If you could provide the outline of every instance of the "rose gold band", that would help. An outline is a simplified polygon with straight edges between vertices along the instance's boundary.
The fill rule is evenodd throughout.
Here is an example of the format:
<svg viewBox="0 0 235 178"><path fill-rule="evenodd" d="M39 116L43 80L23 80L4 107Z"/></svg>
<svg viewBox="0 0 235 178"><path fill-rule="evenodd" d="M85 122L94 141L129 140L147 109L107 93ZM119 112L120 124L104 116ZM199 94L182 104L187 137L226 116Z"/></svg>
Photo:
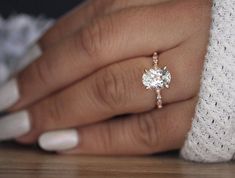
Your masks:
<svg viewBox="0 0 235 178"><path fill-rule="evenodd" d="M161 91L162 90L159 89L155 90L157 95L157 96L156 100L157 98L157 102L156 103L158 108L162 108L162 102ZM157 67L158 69L158 56L157 52L154 52L152 59L153 58L154 67Z"/></svg>

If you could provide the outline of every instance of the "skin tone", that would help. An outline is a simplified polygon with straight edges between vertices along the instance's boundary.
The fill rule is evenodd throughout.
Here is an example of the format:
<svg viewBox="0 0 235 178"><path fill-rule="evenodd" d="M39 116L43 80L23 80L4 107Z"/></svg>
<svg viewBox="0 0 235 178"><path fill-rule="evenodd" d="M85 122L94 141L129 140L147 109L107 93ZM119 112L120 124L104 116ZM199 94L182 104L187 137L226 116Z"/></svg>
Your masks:
<svg viewBox="0 0 235 178"><path fill-rule="evenodd" d="M30 144L37 142L40 137L42 143L46 137L48 139L45 135L54 131L67 131L72 129L79 139L75 140L73 146L65 149L50 149L54 151L73 154L120 155L147 154L177 149L182 147L193 117L199 89L201 73L209 37L211 1L201 0L174 0L170 1L162 0L135 0L131 1L119 0L101 0L99 1L88 1L60 19L38 42L42 50L42 54L38 59L17 75L16 79L19 88L20 98L8 111L12 113L24 111L28 114L31 127L27 133L16 139L19 143ZM159 53L159 67L167 66L172 76L170 88L162 90L163 103L164 107L156 110L155 92L151 90L146 90L142 83L142 75L144 70L152 67L152 55L155 50Z"/></svg>

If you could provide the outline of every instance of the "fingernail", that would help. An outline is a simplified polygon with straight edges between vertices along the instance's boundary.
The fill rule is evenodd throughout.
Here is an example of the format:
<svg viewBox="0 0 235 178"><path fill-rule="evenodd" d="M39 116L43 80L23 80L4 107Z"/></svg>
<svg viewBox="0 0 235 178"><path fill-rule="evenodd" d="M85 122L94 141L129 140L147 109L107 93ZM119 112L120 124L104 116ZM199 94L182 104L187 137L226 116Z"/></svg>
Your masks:
<svg viewBox="0 0 235 178"><path fill-rule="evenodd" d="M39 139L39 146L43 149L47 151L61 151L73 149L75 147L79 144L79 137L77 132L75 129L71 129L69 130L65 130L48 132L41 135Z"/></svg>
<svg viewBox="0 0 235 178"><path fill-rule="evenodd" d="M5 84L0 88L0 111L1 111L5 110L10 107L17 102L20 96L18 86L16 79L12 78L14 79L12 79Z"/></svg>
<svg viewBox="0 0 235 178"><path fill-rule="evenodd" d="M13 139L16 138L20 137L28 133L30 130L31 129L29 116L27 111L23 111L15 113L8 115L0 119L0 141Z"/></svg>
<svg viewBox="0 0 235 178"><path fill-rule="evenodd" d="M42 51L39 45L38 44L34 44L36 45L31 46L24 55L21 60L21 62L19 66L18 65L18 70L20 70L24 68L29 64L42 55Z"/></svg>

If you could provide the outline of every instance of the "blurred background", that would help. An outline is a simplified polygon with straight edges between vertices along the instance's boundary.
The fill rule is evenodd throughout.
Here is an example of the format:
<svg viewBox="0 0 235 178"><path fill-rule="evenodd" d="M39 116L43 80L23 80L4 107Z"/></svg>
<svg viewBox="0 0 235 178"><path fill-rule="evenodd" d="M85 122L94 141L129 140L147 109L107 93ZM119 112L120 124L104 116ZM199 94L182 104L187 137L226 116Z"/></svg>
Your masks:
<svg viewBox="0 0 235 178"><path fill-rule="evenodd" d="M32 62L24 57L25 54L37 40L48 28L52 26L56 19L64 15L64 14L80 4L83 0L0 0L0 86L6 82L9 78L13 76L19 71Z"/></svg>
<svg viewBox="0 0 235 178"><path fill-rule="evenodd" d="M77 5L83 1L81 0L0 0L0 14L5 18L12 14L24 13L37 16L39 15L43 15L50 18L57 18L59 17Z"/></svg>

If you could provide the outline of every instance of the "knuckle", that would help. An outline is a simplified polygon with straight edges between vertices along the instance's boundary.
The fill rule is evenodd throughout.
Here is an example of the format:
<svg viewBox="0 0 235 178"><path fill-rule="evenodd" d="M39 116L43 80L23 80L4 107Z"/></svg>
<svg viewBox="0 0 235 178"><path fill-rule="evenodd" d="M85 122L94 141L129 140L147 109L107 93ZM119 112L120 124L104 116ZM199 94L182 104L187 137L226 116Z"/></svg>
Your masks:
<svg viewBox="0 0 235 178"><path fill-rule="evenodd" d="M63 119L62 115L64 106L63 107L63 102L61 102L61 100L57 97L52 97L54 98L50 101L52 102L50 106L52 107L48 107L49 109L49 115L53 120L57 122L63 120Z"/></svg>
<svg viewBox="0 0 235 178"><path fill-rule="evenodd" d="M56 97L53 98L49 100L43 101L40 106L40 111L43 111L42 114L44 116L43 118L47 121L43 122L48 124L43 124L46 130L54 126L56 125L54 124L60 123L63 119L63 114L62 116L63 110L63 105L62 107L63 102L62 102Z"/></svg>
<svg viewBox="0 0 235 178"><path fill-rule="evenodd" d="M37 80L41 85L42 86L48 86L51 82L51 77L47 77L52 75L52 70L48 63L48 62L42 60L39 62L37 62L33 64L33 66L35 73L37 76L38 80Z"/></svg>
<svg viewBox="0 0 235 178"><path fill-rule="evenodd" d="M55 44L57 38L58 40L58 37L63 37L65 33L66 35L67 33L66 27L65 29L64 27L65 25L63 20L59 20L50 28L49 28L41 38L40 40L39 38L39 42L41 49L43 49L44 50L48 48L53 44Z"/></svg>
<svg viewBox="0 0 235 178"><path fill-rule="evenodd" d="M97 96L101 103L103 103L108 106L112 109L114 109L120 106L125 106L129 97L129 95L127 89L128 82L126 82L125 77L122 73L119 64L115 64L111 67L108 67L103 70L99 76L98 74L95 84L96 86L94 87L96 91L95 91Z"/></svg>
<svg viewBox="0 0 235 178"><path fill-rule="evenodd" d="M87 54L92 57L95 56L100 56L101 44L101 29L100 24L96 23L93 22L92 25L88 25L86 28L82 29L80 35L81 35L80 40L81 38L81 45L83 49L86 53Z"/></svg>
<svg viewBox="0 0 235 178"><path fill-rule="evenodd" d="M109 121L107 124L100 129L99 142L100 145L99 146L102 151L103 152L107 154L112 150L115 148L115 141L113 139L113 128L111 123Z"/></svg>
<svg viewBox="0 0 235 178"><path fill-rule="evenodd" d="M34 107L29 108L29 114L31 119L30 121L32 129L30 130L39 131L37 132L41 132L44 130L43 126L44 128L43 123L45 122L42 122L41 118L45 118L43 117L42 116L41 108L33 106Z"/></svg>
<svg viewBox="0 0 235 178"><path fill-rule="evenodd" d="M156 118L154 118L153 114L149 113L149 114L146 115L146 113L144 116L140 114L137 119L136 121L137 123L137 129L135 129L135 134L139 143L143 146L150 152L155 151L154 148L156 148L159 144L159 135L160 137L158 126L157 128Z"/></svg>
<svg viewBox="0 0 235 178"><path fill-rule="evenodd" d="M63 117L62 113L64 112L63 107L63 102L62 102L57 98L48 100L45 100L36 105L33 106L29 108L30 117L32 118L32 128L40 132L50 130L50 129L55 127L57 123L62 123Z"/></svg>
<svg viewBox="0 0 235 178"><path fill-rule="evenodd" d="M109 50L111 39L110 41L108 37L109 37L113 30L113 25L112 18L108 16L106 16L102 18L97 18L95 19L89 24L82 29L81 28L80 35L80 42L83 49L89 56L94 57L94 56L99 59L102 58L104 58L105 54L107 54Z"/></svg>

